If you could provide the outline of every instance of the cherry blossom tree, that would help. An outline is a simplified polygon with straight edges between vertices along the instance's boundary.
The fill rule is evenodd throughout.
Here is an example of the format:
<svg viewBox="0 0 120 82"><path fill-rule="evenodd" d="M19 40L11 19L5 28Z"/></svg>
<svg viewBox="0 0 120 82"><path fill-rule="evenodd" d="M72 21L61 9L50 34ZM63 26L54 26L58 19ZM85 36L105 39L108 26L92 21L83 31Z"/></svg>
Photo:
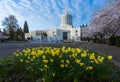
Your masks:
<svg viewBox="0 0 120 82"><path fill-rule="evenodd" d="M120 36L120 0L116 0L115 2L108 5L95 12L93 15L93 19L91 21L89 29L85 30L87 31L83 33L86 33L87 32L88 37L96 38L105 39L103 38L108 38L112 36Z"/></svg>

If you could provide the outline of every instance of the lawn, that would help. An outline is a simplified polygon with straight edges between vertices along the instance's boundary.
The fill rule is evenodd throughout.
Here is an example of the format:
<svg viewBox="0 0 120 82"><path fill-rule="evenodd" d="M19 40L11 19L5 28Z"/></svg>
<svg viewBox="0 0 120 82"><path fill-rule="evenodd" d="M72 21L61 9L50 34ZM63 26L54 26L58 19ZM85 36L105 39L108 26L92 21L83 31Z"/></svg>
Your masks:
<svg viewBox="0 0 120 82"><path fill-rule="evenodd" d="M67 47L63 46L62 48L44 47L40 46L42 47L31 48L27 48L23 50L14 52L15 55L12 57L0 59L0 82L97 82L95 81L102 82L120 82L120 71L119 67L115 65L112 61L112 56L110 55L107 57L105 57L101 55L87 50L83 50L82 48L77 48Z"/></svg>

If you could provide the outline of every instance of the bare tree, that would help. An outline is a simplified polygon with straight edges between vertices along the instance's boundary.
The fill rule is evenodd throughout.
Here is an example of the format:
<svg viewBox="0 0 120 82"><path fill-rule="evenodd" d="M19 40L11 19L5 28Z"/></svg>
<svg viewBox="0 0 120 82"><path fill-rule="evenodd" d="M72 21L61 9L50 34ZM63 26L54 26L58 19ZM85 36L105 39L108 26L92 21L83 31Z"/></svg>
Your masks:
<svg viewBox="0 0 120 82"><path fill-rule="evenodd" d="M15 33L18 26L16 17L13 15L9 15L8 17L4 17L6 18L2 21L2 25L5 26L6 31L12 41L13 40L15 39Z"/></svg>

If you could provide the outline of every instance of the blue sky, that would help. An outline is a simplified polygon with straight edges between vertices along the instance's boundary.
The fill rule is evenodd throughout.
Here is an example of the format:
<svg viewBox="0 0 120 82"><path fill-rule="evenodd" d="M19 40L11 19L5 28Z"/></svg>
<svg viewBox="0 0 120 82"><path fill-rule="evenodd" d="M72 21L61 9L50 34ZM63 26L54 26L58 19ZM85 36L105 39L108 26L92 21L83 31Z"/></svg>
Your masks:
<svg viewBox="0 0 120 82"><path fill-rule="evenodd" d="M13 15L17 18L18 22L19 25L23 28L24 21L27 20L30 32L31 31L35 30L48 29L59 28L61 21L61 17L65 12L65 8L68 8L69 10L69 15L70 13L73 17L73 25L74 27L78 27L83 24L89 24L91 19L92 19L92 13L99 9L105 5L107 5L106 4L105 0L0 0L0 28L3 28L2 24L1 26L1 21L4 20L5 17L8 17L8 15Z"/></svg>

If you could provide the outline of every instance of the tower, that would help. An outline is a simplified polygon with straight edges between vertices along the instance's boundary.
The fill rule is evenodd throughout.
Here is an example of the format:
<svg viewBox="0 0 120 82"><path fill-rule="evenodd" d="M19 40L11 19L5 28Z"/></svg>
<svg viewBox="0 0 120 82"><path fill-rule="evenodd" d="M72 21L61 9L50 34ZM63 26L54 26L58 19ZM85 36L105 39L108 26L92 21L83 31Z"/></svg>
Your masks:
<svg viewBox="0 0 120 82"><path fill-rule="evenodd" d="M73 26L72 23L72 15L68 14L68 8L66 8L66 11L64 15L62 15L61 22L61 26L67 25L72 26Z"/></svg>

